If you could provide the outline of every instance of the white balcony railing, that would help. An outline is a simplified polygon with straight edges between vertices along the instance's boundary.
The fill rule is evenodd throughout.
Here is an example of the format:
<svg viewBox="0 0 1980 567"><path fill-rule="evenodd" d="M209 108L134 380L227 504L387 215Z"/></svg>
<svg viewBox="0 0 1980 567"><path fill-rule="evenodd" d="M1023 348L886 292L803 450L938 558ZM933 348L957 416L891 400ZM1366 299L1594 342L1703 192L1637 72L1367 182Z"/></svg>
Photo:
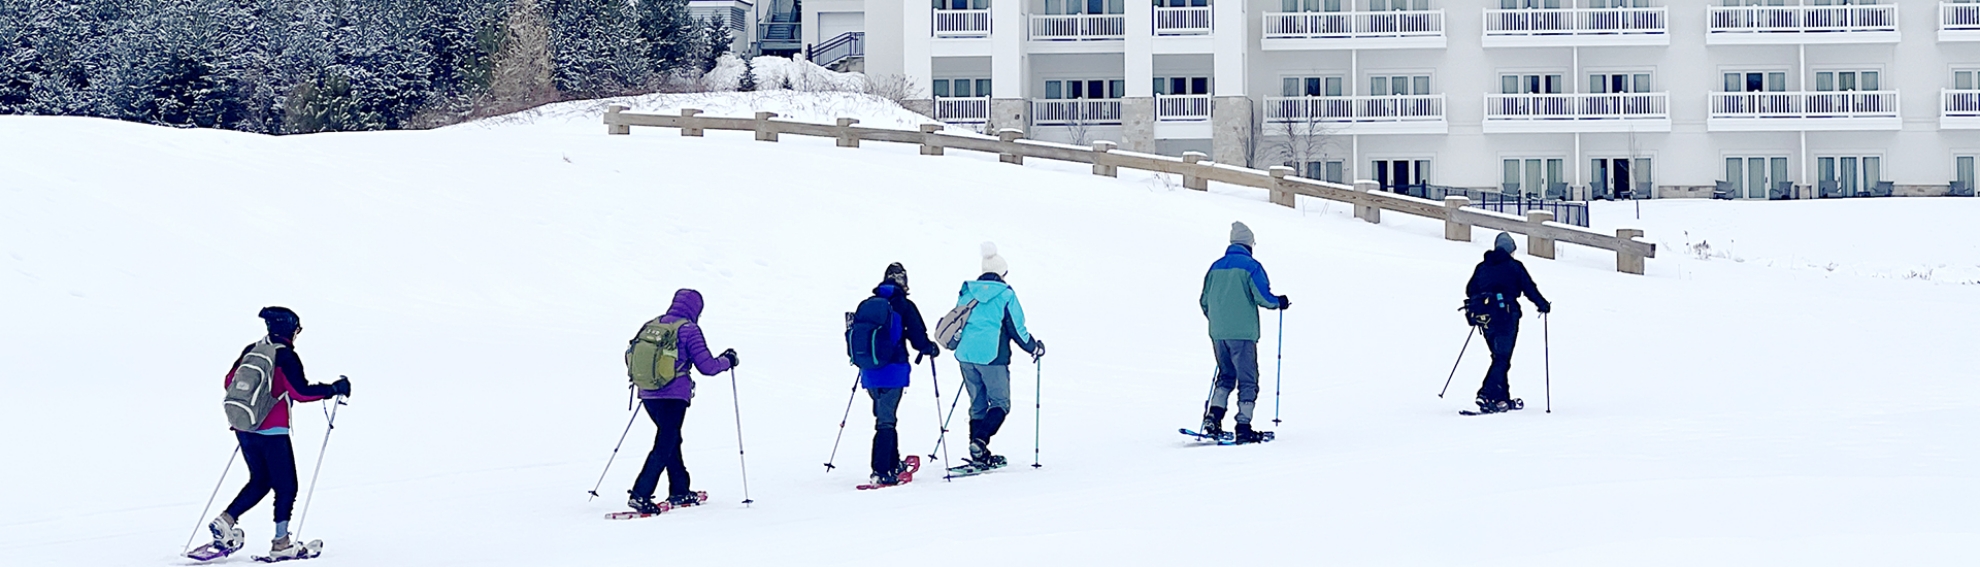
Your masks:
<svg viewBox="0 0 1980 567"><path fill-rule="evenodd" d="M1710 118L1721 119L1757 118L1761 119L1832 118L1897 118L1899 109L1899 100L1897 91L1831 91L1827 92L1763 92L1717 93L1711 95Z"/></svg>
<svg viewBox="0 0 1980 567"><path fill-rule="evenodd" d="M1894 3L1877 5L1821 6L1771 6L1709 7L1708 32L1712 34L1739 33L1813 33L1836 32L1895 32L1898 24L1897 7Z"/></svg>
<svg viewBox="0 0 1980 567"><path fill-rule="evenodd" d="M1945 31L1980 31L1980 4L1972 3L1941 3L1941 19L1940 30Z"/></svg>
<svg viewBox="0 0 1980 567"><path fill-rule="evenodd" d="M990 97L964 98L940 97L934 99L934 119L945 123L960 124L977 124L986 123L990 114L991 102Z"/></svg>
<svg viewBox="0 0 1980 567"><path fill-rule="evenodd" d="M1156 113L1158 121L1201 121L1210 120L1212 104L1210 95L1156 95Z"/></svg>
<svg viewBox="0 0 1980 567"><path fill-rule="evenodd" d="M1487 120L1600 120L1669 119L1668 93L1616 93L1612 94L1487 94L1485 100L1485 111Z"/></svg>
<svg viewBox="0 0 1980 567"><path fill-rule="evenodd" d="M1210 7L1154 7L1154 30L1156 35L1163 36L1186 35L1206 35L1212 33L1212 15Z"/></svg>
<svg viewBox="0 0 1980 567"><path fill-rule="evenodd" d="M1030 39L1041 40L1092 40L1123 39L1125 35L1125 17L1119 14L1080 14L1076 15L1030 15L1031 27Z"/></svg>
<svg viewBox="0 0 1980 567"><path fill-rule="evenodd" d="M1445 95L1384 95L1379 96L1304 97L1269 97L1265 99L1266 120L1270 122L1327 122L1342 123L1432 121L1445 121Z"/></svg>
<svg viewBox="0 0 1980 567"><path fill-rule="evenodd" d="M991 33L991 10L968 10L936 9L933 14L933 36L938 37L985 37Z"/></svg>
<svg viewBox="0 0 1980 567"><path fill-rule="evenodd" d="M1332 38L1425 37L1443 36L1444 32L1444 19L1442 9L1416 11L1264 13L1264 37L1270 39Z"/></svg>
<svg viewBox="0 0 1980 567"><path fill-rule="evenodd" d="M1663 34L1667 27L1667 8L1661 7L1643 8L1505 9L1485 9L1484 32L1487 36L1584 35Z"/></svg>
<svg viewBox="0 0 1980 567"><path fill-rule="evenodd" d="M1032 122L1037 125L1046 126L1071 125L1117 125L1121 123L1122 106L1120 99L1075 99L1071 100L1032 100Z"/></svg>
<svg viewBox="0 0 1980 567"><path fill-rule="evenodd" d="M1980 90L1958 90L1948 89L1942 91L1942 117L1953 118L1980 118Z"/></svg>

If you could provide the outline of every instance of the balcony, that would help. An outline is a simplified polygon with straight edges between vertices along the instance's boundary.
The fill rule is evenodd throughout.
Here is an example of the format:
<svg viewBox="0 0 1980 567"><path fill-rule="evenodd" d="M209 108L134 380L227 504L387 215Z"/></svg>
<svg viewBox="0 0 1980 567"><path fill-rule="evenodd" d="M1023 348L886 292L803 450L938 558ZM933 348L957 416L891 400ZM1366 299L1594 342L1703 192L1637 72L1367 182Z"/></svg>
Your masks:
<svg viewBox="0 0 1980 567"><path fill-rule="evenodd" d="M1485 119L1483 128L1486 133L1668 132L1671 128L1667 93L1615 93L1611 94L1488 94L1485 98Z"/></svg>
<svg viewBox="0 0 1980 567"><path fill-rule="evenodd" d="M1305 97L1266 97L1265 102L1265 127L1268 134L1276 127L1290 129L1302 126L1327 130L1331 133L1348 134L1443 134L1448 132L1444 95L1382 95L1377 96Z"/></svg>
<svg viewBox="0 0 1980 567"><path fill-rule="evenodd" d="M1077 14L1073 15L1030 15L1030 39L1045 41L1123 40L1125 36L1125 17L1120 14Z"/></svg>
<svg viewBox="0 0 1980 567"><path fill-rule="evenodd" d="M1159 95L1155 95L1155 138L1160 139L1208 139L1212 137L1211 119L1213 106L1212 97L1208 95Z"/></svg>
<svg viewBox="0 0 1980 567"><path fill-rule="evenodd" d="M934 99L933 111L935 120L951 124L986 124L990 115L991 101L990 97L965 97L959 98L939 97Z"/></svg>
<svg viewBox="0 0 1980 567"><path fill-rule="evenodd" d="M991 13L989 9L975 10L936 9L933 14L932 31L933 36L939 38L977 38L988 37L991 32Z"/></svg>
<svg viewBox="0 0 1980 567"><path fill-rule="evenodd" d="M1900 41L1897 6L1893 4L1878 5L1709 7L1707 43L1713 45L1893 43Z"/></svg>
<svg viewBox="0 0 1980 567"><path fill-rule="evenodd" d="M1446 44L1443 10L1416 11L1264 13L1262 50L1365 49L1442 49Z"/></svg>
<svg viewBox="0 0 1980 567"><path fill-rule="evenodd" d="M1938 39L1943 42L1956 41L1980 41L1980 4L1940 2L1940 20Z"/></svg>
<svg viewBox="0 0 1980 567"><path fill-rule="evenodd" d="M1712 93L1709 100L1708 131L1839 131L1898 130L1900 125L1898 92L1894 91L1766 92Z"/></svg>
<svg viewBox="0 0 1980 567"><path fill-rule="evenodd" d="M1961 90L1947 89L1942 91L1942 99L1940 128L1947 130L1969 130L1980 129L1980 90Z"/></svg>
<svg viewBox="0 0 1980 567"><path fill-rule="evenodd" d="M1618 46L1669 46L1667 27L1667 9L1663 7L1646 8L1498 9L1485 9L1483 43L1484 47Z"/></svg>
<svg viewBox="0 0 1980 567"><path fill-rule="evenodd" d="M1154 33L1158 36L1192 36L1209 35L1213 30L1212 24L1213 19L1210 7L1154 7Z"/></svg>
<svg viewBox="0 0 1980 567"><path fill-rule="evenodd" d="M1121 124L1122 108L1122 101L1118 99L1074 99L1070 100L1035 100L1031 102L1032 124L1040 126L1112 126Z"/></svg>

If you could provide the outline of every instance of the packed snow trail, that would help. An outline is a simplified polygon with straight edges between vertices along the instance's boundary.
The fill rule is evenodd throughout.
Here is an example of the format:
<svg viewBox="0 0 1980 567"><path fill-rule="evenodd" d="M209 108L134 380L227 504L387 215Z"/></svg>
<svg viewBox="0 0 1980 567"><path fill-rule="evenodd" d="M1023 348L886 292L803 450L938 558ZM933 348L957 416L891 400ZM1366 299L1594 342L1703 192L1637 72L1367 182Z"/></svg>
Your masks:
<svg viewBox="0 0 1980 567"><path fill-rule="evenodd" d="M0 446L0 562L10 566L177 565L180 544L233 441L222 423L218 384L235 352L260 336L259 307L286 304L306 321L296 349L318 380L344 373L363 385L345 408L310 511L309 534L335 543L310 565L535 566L626 563L868 565L878 541L892 557L994 557L1037 564L1646 565L1965 565L1980 537L1980 467L1970 449L1980 425L1970 332L1980 306L1971 286L1662 254L1642 277L1614 273L1612 254L1562 245L1560 261L1522 258L1554 304L1553 411L1462 419L1485 357L1467 356L1447 400L1434 397L1467 328L1453 308L1491 232L1471 244L1443 242L1440 223L1397 217L1372 226L1323 201L1276 208L1260 192L1217 186L1198 194L1157 176L1091 177L1080 165L999 165L992 156L919 157L913 147L878 144L855 150L795 137L772 146L733 132L686 139L664 128L606 137L595 113L544 111L542 118L428 131L265 137L70 118L0 117ZM1051 342L1040 435L1045 466L861 493L862 469L819 472L847 394L842 318L898 260L925 312L938 313L977 268L977 243L998 242L1037 336ZM685 459L697 489L723 496L690 513L611 523L653 434L638 422L596 500L586 496L627 417L621 354L626 340L682 286L707 295L702 324L712 348L737 348L753 507L744 508L727 376L707 379L687 417ZM1276 290L1299 300L1285 318L1284 420L1273 443L1209 449L1169 431L1197 423L1213 363L1196 300L1204 269L1222 252L1231 220L1250 224ZM1911 213L1854 216L1846 231L1924 257L1941 243L1911 237L1927 219L1971 219L1980 201L1905 199L1876 204ZM992 449L1021 456L1032 434L1032 380L1013 380L1015 412ZM1540 336L1528 330L1512 366L1512 395L1534 400L1541 393ZM899 415L904 451L933 445L937 419L907 403ZM249 554L265 554L270 529L265 505L241 518ZM312 449L322 438L323 415L297 406L295 446ZM871 406L858 400L844 452L864 454ZM1643 203L1646 218L1679 227L1695 203ZM1205 529L1245 534L1238 546L1205 545ZM873 104L863 123L913 120ZM926 371L918 369L906 399L930 397ZM957 392L953 359L942 357L943 394ZM1966 248L1947 248L1946 264L1980 265ZM1598 223L1630 213L1597 207Z"/></svg>

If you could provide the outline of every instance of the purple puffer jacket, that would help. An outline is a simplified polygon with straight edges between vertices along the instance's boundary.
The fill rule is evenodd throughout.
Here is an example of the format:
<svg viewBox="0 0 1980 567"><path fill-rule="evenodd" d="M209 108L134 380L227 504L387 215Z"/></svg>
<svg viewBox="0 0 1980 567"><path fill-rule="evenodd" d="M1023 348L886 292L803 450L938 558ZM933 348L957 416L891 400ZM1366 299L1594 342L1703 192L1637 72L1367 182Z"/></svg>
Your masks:
<svg viewBox="0 0 1980 567"><path fill-rule="evenodd" d="M678 358L676 364L676 378L658 390L638 389L638 398L643 399L670 399L691 400L695 391L690 365L704 375L716 375L731 368L728 360L711 355L697 322L703 308L703 300L699 292L691 289L681 289L675 293L673 304L661 320L667 322L683 320L688 321L680 327L677 337Z"/></svg>

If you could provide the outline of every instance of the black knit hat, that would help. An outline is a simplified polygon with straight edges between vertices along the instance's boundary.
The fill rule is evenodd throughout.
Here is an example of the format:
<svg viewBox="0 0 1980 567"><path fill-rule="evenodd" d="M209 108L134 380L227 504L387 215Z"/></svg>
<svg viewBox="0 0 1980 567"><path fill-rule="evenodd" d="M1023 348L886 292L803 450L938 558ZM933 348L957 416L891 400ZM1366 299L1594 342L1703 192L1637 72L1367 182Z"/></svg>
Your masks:
<svg viewBox="0 0 1980 567"><path fill-rule="evenodd" d="M883 277L885 281L893 284L903 290L908 289L907 275L904 267L900 262L895 262L888 266Z"/></svg>
<svg viewBox="0 0 1980 567"><path fill-rule="evenodd" d="M299 317L294 311L288 308L279 306L270 306L262 309L257 315L264 320L269 334L278 337L291 337L301 327Z"/></svg>

